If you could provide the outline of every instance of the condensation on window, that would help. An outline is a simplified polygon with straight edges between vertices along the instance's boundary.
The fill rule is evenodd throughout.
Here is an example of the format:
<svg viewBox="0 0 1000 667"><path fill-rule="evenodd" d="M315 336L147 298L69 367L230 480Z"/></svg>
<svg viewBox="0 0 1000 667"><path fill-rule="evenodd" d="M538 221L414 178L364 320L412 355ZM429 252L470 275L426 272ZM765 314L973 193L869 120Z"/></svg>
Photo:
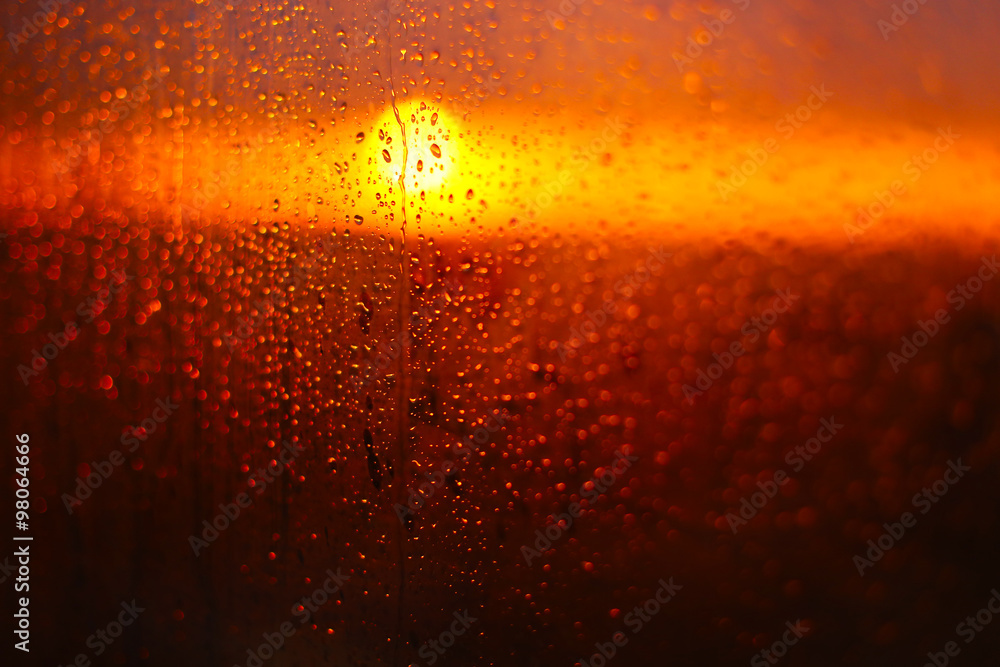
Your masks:
<svg viewBox="0 0 1000 667"><path fill-rule="evenodd" d="M4 7L0 68L0 318L6 432L31 436L32 651L52 663L243 665L598 665L859 664L924 660L955 639L955 623L988 602L995 559L998 333L996 173L996 9L982 4L721 0L475 0L457 1L175 0L139 6L125 1L23 0ZM988 630L961 652L969 665L999 646Z"/></svg>

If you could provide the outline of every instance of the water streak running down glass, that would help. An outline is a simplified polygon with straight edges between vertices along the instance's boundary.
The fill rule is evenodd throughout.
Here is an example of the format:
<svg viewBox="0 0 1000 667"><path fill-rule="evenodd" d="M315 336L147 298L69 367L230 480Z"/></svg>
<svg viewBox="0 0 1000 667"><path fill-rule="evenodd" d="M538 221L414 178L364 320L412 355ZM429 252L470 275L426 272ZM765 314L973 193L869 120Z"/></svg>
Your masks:
<svg viewBox="0 0 1000 667"><path fill-rule="evenodd" d="M990 622L997 578L1000 316L997 211L1000 9L986 3L630 0L251 2L243 0L172 0L150 3L17 0L5 7L0 63L0 364L4 433L11 446L0 460L13 485L16 541L0 554L0 580L18 584L19 550L30 543L30 588L14 591L31 620L13 664L360 665L753 665L986 664L1000 652L1000 628Z"/></svg>

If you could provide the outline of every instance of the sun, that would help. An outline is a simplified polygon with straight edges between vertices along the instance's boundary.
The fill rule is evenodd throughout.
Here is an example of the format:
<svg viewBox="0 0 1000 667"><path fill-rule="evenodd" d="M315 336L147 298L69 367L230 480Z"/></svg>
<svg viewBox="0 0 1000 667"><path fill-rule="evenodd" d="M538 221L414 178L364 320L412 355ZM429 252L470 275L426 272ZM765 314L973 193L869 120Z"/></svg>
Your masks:
<svg viewBox="0 0 1000 667"><path fill-rule="evenodd" d="M407 190L431 192L439 190L446 186L450 174L454 174L457 163L457 142L452 139L452 131L457 125L447 112L432 103L417 100L397 103L399 117L405 128L406 159L405 163L404 184ZM399 140L400 128L393 108L389 107L383 114L379 121L380 153L376 158L384 176L394 183L398 182L403 164L403 146Z"/></svg>

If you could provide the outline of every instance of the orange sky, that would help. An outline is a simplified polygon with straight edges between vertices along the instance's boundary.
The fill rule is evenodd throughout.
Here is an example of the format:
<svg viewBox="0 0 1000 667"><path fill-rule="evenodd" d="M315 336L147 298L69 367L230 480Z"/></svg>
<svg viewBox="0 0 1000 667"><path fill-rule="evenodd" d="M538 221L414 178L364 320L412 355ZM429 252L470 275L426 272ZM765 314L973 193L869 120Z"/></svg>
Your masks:
<svg viewBox="0 0 1000 667"><path fill-rule="evenodd" d="M317 5L214 11L219 5L171 2L155 8L71 7L15 53L5 43L0 78L11 105L0 114L0 203L6 208L66 209L99 197L128 206L138 202L171 216L231 219L280 215L302 222L392 231L399 228L402 198L396 179L403 161L401 139L389 102L394 91L407 129L407 220L426 233L492 232L508 227L585 231L596 222L648 230L763 227L857 242L916 228L949 229L959 220L988 231L997 224L998 143L992 120L1000 109L992 35L1000 10L963 2L923 7L897 29L882 34L892 3L746 2L609 3L584 0L553 19L550 4L483 2L429 9L397 3L352 3L333 13ZM846 230L861 206L877 212L879 193L891 193L894 180L900 193L862 236ZM913 167L913 157L932 150L939 127L958 135L932 165ZM89 148L69 175L58 172L75 145ZM9 24L31 8L23 3L8 9ZM829 100L810 99L816 86L833 93Z"/></svg>

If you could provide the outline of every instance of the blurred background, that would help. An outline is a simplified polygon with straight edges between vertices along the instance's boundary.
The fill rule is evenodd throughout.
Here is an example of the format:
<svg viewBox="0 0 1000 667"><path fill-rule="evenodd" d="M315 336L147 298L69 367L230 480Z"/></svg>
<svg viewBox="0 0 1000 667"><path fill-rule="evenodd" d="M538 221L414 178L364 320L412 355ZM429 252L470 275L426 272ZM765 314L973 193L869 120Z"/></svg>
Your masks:
<svg viewBox="0 0 1000 667"><path fill-rule="evenodd" d="M115 0L7 2L0 46L0 360L3 431L12 451L0 459L13 512L16 433L31 436L32 654L11 651L15 663L165 665L766 665L990 664L1000 652L1000 628L989 625L997 562L1000 350L999 212L1000 8L988 2L750 0L370 2L178 0L139 6ZM118 636L95 640L133 599L144 611Z"/></svg>

